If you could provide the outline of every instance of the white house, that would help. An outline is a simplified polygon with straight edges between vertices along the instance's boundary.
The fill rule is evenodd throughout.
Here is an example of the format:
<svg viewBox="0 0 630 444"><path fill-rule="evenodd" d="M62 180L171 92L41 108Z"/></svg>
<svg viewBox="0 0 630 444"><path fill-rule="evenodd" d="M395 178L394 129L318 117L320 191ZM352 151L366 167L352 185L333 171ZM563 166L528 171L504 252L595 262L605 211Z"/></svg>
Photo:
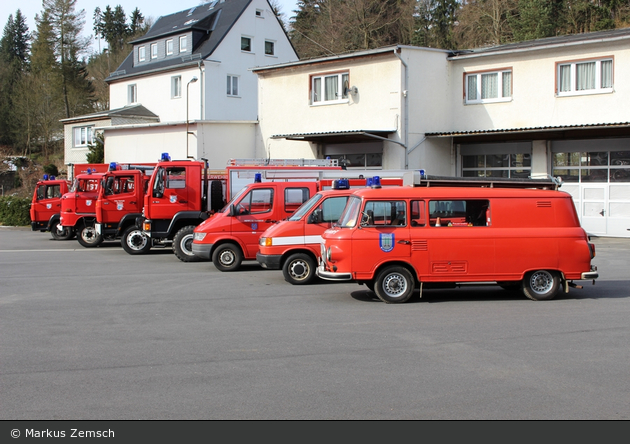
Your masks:
<svg viewBox="0 0 630 444"><path fill-rule="evenodd" d="M84 163L87 147L80 135L103 131L105 143L105 162L156 162L164 151L174 159L208 159L211 168L224 168L230 158L254 157L255 130L257 123L257 77L250 68L298 60L297 54L267 0L221 0L207 3L159 18L145 36L132 42L133 50L119 68L107 78L110 90L110 105L113 110L125 110L140 107L157 118L148 120L144 118L115 123L99 114L99 119L83 116L64 120L66 136L66 163Z"/></svg>
<svg viewBox="0 0 630 444"><path fill-rule="evenodd" d="M366 166L378 169L423 168L434 175L525 177L533 175L551 175L565 179L561 189L572 194L583 226L593 235L628 237L630 233L630 85L625 82L630 73L630 29L549 38L488 48L457 52L405 46L396 46L319 59L287 63L253 69L259 78L259 119L257 157L334 157L347 159L351 166Z"/></svg>

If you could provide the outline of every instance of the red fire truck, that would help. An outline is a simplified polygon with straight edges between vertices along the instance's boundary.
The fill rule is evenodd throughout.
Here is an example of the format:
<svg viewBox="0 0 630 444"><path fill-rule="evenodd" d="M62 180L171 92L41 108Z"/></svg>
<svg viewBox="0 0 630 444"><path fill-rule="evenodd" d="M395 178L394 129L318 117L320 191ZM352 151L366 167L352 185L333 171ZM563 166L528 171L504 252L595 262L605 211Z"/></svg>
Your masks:
<svg viewBox="0 0 630 444"><path fill-rule="evenodd" d="M78 242L85 247L89 247L95 244L98 237L94 225L96 222L95 206L100 186L100 183L104 173L94 172L89 168L86 173L76 175L72 186L69 192L64 194L61 198L61 203L60 224L63 228L76 232Z"/></svg>
<svg viewBox="0 0 630 444"><path fill-rule="evenodd" d="M232 159L223 171L207 172L206 161L171 161L167 153L163 153L163 159L157 166L150 180L144 204L144 215L137 220L137 230L130 231L122 240L125 250L132 255L146 253L152 246L163 247L171 244L176 257L185 262L199 261L203 258L192 253L193 234L194 228L225 206L225 202L229 200L245 186L253 183L258 174L262 182L284 182L307 181L315 183L327 174L338 178L344 170L338 165L336 160L326 159L298 159L294 160L252 159ZM145 242L140 229L151 241ZM361 171L356 171L351 174L360 175Z"/></svg>
<svg viewBox="0 0 630 444"><path fill-rule="evenodd" d="M345 179L332 181L332 189L326 189L317 193L288 218L272 225L262 234L259 240L259 250L256 255L256 259L264 269L282 269L285 280L292 284L297 285L310 284L316 277L317 259L320 252L321 234L338 220L349 196L359 188L364 188L372 185L373 177L363 179ZM402 179L390 178L383 178L380 182L382 186L402 186Z"/></svg>
<svg viewBox="0 0 630 444"><path fill-rule="evenodd" d="M57 240L66 240L72 238L74 234L73 230L60 226L60 217L61 199L62 195L68 192L69 186L69 181L45 174L42 179L37 182L30 207L30 215L32 231L50 231L53 238Z"/></svg>
<svg viewBox="0 0 630 444"><path fill-rule="evenodd" d="M580 288L573 280L594 280L599 276L591 261L595 256L595 248L580 225L571 196L558 190L550 181L529 179L517 180L489 178L477 181L451 181L453 186L428 186L428 180L423 181L421 174L414 174L413 186L358 190L351 196L336 226L323 232L318 273L321 278L337 281L354 281L368 286L385 303L405 303L419 287L421 297L423 289L453 287L469 284L495 283L504 288L521 288L526 297L535 300L550 300L561 290L568 292L570 286Z"/></svg>

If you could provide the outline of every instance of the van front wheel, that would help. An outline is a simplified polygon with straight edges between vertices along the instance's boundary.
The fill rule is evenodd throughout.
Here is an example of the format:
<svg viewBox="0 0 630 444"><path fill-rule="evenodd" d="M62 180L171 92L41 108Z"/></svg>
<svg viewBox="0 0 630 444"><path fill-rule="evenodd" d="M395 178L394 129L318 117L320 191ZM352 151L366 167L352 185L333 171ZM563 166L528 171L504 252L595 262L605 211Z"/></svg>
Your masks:
<svg viewBox="0 0 630 444"><path fill-rule="evenodd" d="M316 263L309 255L302 253L298 253L289 257L285 262L283 268L283 274L286 281L294 285L302 285L311 283L315 277Z"/></svg>
<svg viewBox="0 0 630 444"><path fill-rule="evenodd" d="M243 257L240 247L232 243L225 243L216 248L212 255L212 260L216 268L221 271L232 271L236 270L240 267Z"/></svg>
<svg viewBox="0 0 630 444"><path fill-rule="evenodd" d="M389 303L403 303L409 300L413 293L415 281L410 271L404 267L396 266L392 266L384 269L377 275L375 282L374 291L379 298L384 302Z"/></svg>
<svg viewBox="0 0 630 444"><path fill-rule="evenodd" d="M538 270L526 274L522 284L523 293L530 299L537 301L553 299L561 287L561 279L559 273L556 271L544 270Z"/></svg>

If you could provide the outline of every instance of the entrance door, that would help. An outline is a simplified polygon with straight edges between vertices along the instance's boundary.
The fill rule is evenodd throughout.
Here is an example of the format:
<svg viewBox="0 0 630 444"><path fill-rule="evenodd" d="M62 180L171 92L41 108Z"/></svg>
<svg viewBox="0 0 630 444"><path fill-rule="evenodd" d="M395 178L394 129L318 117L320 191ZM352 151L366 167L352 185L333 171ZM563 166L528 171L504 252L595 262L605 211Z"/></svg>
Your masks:
<svg viewBox="0 0 630 444"><path fill-rule="evenodd" d="M608 198L608 184L583 184L581 188L581 222L582 226L589 234L598 235L607 235Z"/></svg>

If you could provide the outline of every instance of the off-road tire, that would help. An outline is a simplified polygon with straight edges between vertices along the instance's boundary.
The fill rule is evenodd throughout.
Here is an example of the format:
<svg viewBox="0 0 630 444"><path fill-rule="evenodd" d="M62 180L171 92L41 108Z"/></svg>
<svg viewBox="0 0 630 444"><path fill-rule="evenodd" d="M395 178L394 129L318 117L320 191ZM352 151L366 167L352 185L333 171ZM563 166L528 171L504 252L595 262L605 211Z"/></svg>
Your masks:
<svg viewBox="0 0 630 444"><path fill-rule="evenodd" d="M178 259L184 262L197 262L201 260L201 258L195 255L192 251L192 246L195 226L191 225L182 228L176 233L173 239L173 249L174 253Z"/></svg>

